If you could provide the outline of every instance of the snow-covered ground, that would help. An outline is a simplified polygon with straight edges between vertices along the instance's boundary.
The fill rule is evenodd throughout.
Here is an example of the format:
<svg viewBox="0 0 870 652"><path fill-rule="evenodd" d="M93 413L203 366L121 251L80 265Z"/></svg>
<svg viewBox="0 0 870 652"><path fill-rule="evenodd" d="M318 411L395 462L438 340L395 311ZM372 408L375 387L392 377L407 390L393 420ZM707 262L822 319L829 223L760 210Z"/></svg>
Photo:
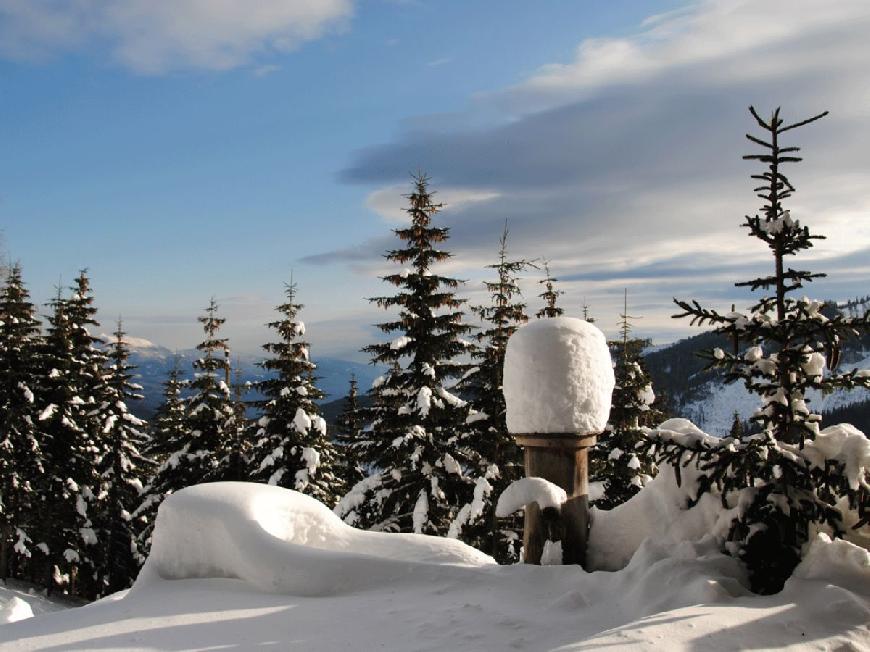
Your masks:
<svg viewBox="0 0 870 652"><path fill-rule="evenodd" d="M0 627L0 650L202 650L267 648L277 650L512 650L656 649L717 650L786 648L799 649L860 650L870 648L870 554L856 545L819 538L782 593L764 598L750 594L736 561L719 553L711 535L677 544L664 537L624 537L638 511L630 502L617 511L595 514L599 536L591 542L601 560L616 564L609 546L632 559L619 571L587 573L575 566L495 566L490 559L456 541L423 536L364 532L350 528L319 503L298 493L262 485L222 483L190 488L172 496L161 510L155 533L155 549L133 589L85 607L41 615ZM658 489L641 491L646 508L659 503L660 514L678 508L673 490L660 481ZM636 523L643 530L648 519Z"/></svg>
<svg viewBox="0 0 870 652"><path fill-rule="evenodd" d="M19 621L38 615L67 609L73 606L78 606L77 602L70 601L61 596L50 598L45 597L41 591L26 583L11 579L4 585L0 583L0 624L6 624Z"/></svg>

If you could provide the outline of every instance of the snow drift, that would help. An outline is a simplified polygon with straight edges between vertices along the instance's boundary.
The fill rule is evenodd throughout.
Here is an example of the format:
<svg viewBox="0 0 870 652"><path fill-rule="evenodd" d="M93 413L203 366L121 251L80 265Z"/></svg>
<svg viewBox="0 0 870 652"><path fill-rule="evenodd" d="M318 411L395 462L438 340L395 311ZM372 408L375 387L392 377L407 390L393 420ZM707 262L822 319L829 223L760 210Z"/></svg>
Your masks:
<svg viewBox="0 0 870 652"><path fill-rule="evenodd" d="M410 576L444 571L445 566L487 566L495 563L490 557L458 541L413 534L391 534L359 530L347 525L323 504L303 494L274 486L239 482L222 482L189 487L169 496L160 507L154 531L151 553L136 586L154 576L167 579L212 578L238 578L260 590L299 595L324 595L356 590L379 583L399 581Z"/></svg>

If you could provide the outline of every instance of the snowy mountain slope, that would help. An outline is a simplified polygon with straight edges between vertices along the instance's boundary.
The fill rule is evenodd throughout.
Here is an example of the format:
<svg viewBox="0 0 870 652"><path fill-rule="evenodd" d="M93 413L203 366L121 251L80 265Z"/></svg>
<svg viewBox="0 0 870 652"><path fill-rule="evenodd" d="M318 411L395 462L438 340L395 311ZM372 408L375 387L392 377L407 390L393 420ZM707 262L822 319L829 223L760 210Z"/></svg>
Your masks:
<svg viewBox="0 0 870 652"><path fill-rule="evenodd" d="M704 332L669 345L648 348L643 355L657 395L662 394L669 398L675 415L690 419L705 431L721 436L728 433L732 425L734 410L744 422L758 408L758 399L747 392L741 383L725 384L717 371L705 370L706 361L698 356L699 352L717 347L728 349L732 346L721 337L711 332ZM870 392L862 390L836 392L828 396L822 396L816 392L809 393L811 409L825 413L847 406L870 405ZM847 342L843 352L840 370L870 369L870 341ZM855 425L866 431L870 430L870 424L856 421ZM837 423L837 420L825 419L824 423Z"/></svg>
<svg viewBox="0 0 870 652"><path fill-rule="evenodd" d="M864 550L841 542L819 541L781 594L762 598L748 593L736 562L703 544L668 545L644 541L626 568L615 572L586 573L578 567L496 566L456 541L420 536L400 541L397 535L365 533L343 526L325 509L297 493L258 485L202 485L170 509L176 516L159 522L155 535L162 548L131 590L80 609L44 615L0 627L0 650L185 650L189 649L372 650L546 650L621 649L718 650L755 648L864 650L870 641L870 558ZM269 574L278 579L268 591L260 581ZM246 544L233 550L238 535ZM310 593L315 585L329 590Z"/></svg>
<svg viewBox="0 0 870 652"><path fill-rule="evenodd" d="M682 416L696 423L704 430L722 436L727 435L733 422L733 414L735 410L739 413L741 420L745 421L759 408L759 398L746 390L743 384L738 382L726 384L718 380L707 381L697 389L697 397L682 404ZM870 401L870 390L861 388L850 391L839 391L826 396L815 390L810 391L807 395L809 405L812 410L823 414L842 407ZM870 369L870 353L862 352L862 358L841 366L847 369Z"/></svg>

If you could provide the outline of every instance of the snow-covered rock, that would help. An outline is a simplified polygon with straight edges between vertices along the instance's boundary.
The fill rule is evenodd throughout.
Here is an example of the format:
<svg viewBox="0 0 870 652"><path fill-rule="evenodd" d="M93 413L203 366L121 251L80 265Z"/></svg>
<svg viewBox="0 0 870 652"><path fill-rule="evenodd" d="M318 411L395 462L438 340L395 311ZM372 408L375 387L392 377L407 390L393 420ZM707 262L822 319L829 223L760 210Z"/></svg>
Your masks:
<svg viewBox="0 0 870 652"><path fill-rule="evenodd" d="M604 334L595 326L581 319L558 317L533 321L519 328L509 339L505 357L503 390L507 406L507 427L512 433L573 433L584 434L601 432L607 424L614 382L612 363Z"/></svg>

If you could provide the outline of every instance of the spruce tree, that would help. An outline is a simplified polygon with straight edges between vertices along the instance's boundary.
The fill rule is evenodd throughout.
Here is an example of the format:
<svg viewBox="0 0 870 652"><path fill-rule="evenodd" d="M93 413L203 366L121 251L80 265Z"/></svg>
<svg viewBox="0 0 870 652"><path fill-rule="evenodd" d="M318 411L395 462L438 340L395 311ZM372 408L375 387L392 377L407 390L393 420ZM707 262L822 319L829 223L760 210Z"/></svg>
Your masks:
<svg viewBox="0 0 870 652"><path fill-rule="evenodd" d="M250 445L247 439L250 428L246 415L246 406L244 397L248 387L242 380L242 370L238 358L233 372L234 376L234 381L231 388L233 397L232 402L232 415L227 418L224 426L226 434L219 456L220 480L227 481L246 481L250 479L248 455L250 451Z"/></svg>
<svg viewBox="0 0 870 652"><path fill-rule="evenodd" d="M144 560L144 551L140 549L137 535L140 528L133 514L140 503L144 477L151 463L139 451L147 441L143 429L147 424L129 411L127 402L141 399L140 386L132 381L134 367L129 364L129 351L124 338L125 334L119 319L109 354L107 407L103 412L104 421L101 432L105 442L106 451L100 462L103 499L97 521L101 534L103 553L100 565L100 584L97 591L103 594L112 593L130 586Z"/></svg>
<svg viewBox="0 0 870 652"><path fill-rule="evenodd" d="M353 373L349 380L348 394L346 395L341 413L337 419L335 436L339 461L340 474L346 488L354 487L367 474L357 452L356 444L360 441L363 429L362 412L358 402L358 381Z"/></svg>
<svg viewBox="0 0 870 652"><path fill-rule="evenodd" d="M203 327L205 338L196 348L202 356L193 362L194 378L190 384L192 394L188 400L185 425L190 437L177 469L179 473L173 490L205 482L225 480L227 469L221 464L232 432L228 432L228 424L231 428L235 419L235 410L229 385L230 366L227 339L218 337L219 330L226 320L218 316L218 305L212 297L204 315L198 318Z"/></svg>
<svg viewBox="0 0 870 652"><path fill-rule="evenodd" d="M754 590L765 593L778 592L800 558L802 550L815 528L827 528L835 537L844 535L844 510L855 510L859 526L870 521L870 496L868 479L849 478L842 461L826 460L821 467L805 449L813 450L822 417L811 409L806 391L814 388L826 393L841 388L870 387L870 374L854 369L837 373L840 348L845 338L869 332L870 312L854 318L840 313L830 319L821 313L823 302L791 296L806 284L824 275L786 266L786 259L812 247L819 235L813 234L783 206L796 189L783 171L784 165L799 162L798 147L782 145L782 137L792 130L819 120L825 113L787 125L777 109L765 120L750 106L750 112L763 133L760 137L747 134L748 139L763 150L744 157L764 164L764 172L751 176L760 182L755 191L763 202L759 213L746 217L743 226L770 250L775 264L772 274L737 284L764 293L747 312L720 312L702 307L697 301L675 301L683 312L677 317L691 317L693 324L712 324L734 344L731 351L716 349L707 353L712 366L724 369L727 381L742 381L749 391L761 397L761 407L751 418L761 429L761 434L726 440L722 446L696 451L703 471L700 492L717 490L724 496L738 496L741 509L730 530L726 549L747 564ZM661 448L673 460L685 453Z"/></svg>
<svg viewBox="0 0 870 652"><path fill-rule="evenodd" d="M508 339L528 319L518 283L518 274L533 265L529 260L509 258L507 250L508 229L506 225L500 240L498 262L486 267L496 272L496 280L483 282L491 297L490 304L471 308L485 324L484 329L475 334L478 346L472 353L475 365L461 381L462 393L469 398L471 410L468 420L466 445L473 451L475 463L473 470L476 482L473 498L461 508L451 532L460 535L463 540L491 555L503 563L517 560L522 525L514 518L500 522L495 515L495 501L509 484L523 475L522 453L507 428L505 399L502 391L504 358Z"/></svg>
<svg viewBox="0 0 870 652"><path fill-rule="evenodd" d="M264 399L253 404L263 412L257 423L250 465L252 479L303 492L330 506L334 505L341 492L341 481L336 475L335 450L327 435L326 423L316 402L325 396L316 386L314 375L316 366L310 359L310 344L304 340L305 325L298 317L303 305L296 300L297 285L291 281L285 288L286 300L276 308L281 318L268 324L278 334L278 341L262 345L270 356L259 364L271 376L255 384Z"/></svg>
<svg viewBox="0 0 870 652"><path fill-rule="evenodd" d="M592 480L603 483L604 490L603 496L593 503L597 508L610 509L628 500L640 490L656 471L654 460L644 445L646 441L645 429L656 424L662 415L654 406L655 396L650 378L643 364L642 350L650 341L630 337L632 316L628 314L627 289L624 296L624 312L620 314L621 340L608 342L615 361L615 386L612 394L610 416L608 426L591 453Z"/></svg>
<svg viewBox="0 0 870 652"><path fill-rule="evenodd" d="M35 482L43 473L43 453L40 446L34 393L39 392L40 325L22 278L21 266L15 263L8 271L8 275L0 294L0 579L6 580L16 557L22 562L31 556L30 546L33 535L33 512L36 505Z"/></svg>
<svg viewBox="0 0 870 652"><path fill-rule="evenodd" d="M376 389L373 419L366 434L371 443L365 447L372 472L343 499L337 510L367 528L445 535L460 505L464 503L471 487L465 473L470 463L459 444L467 413L466 403L451 392L447 383L463 373L468 366L456 360L471 346L460 337L471 329L463 322L462 301L453 294L461 281L436 274L432 266L451 257L448 252L437 247L449 237L448 228L432 226L432 218L443 205L434 203L425 175L414 178L414 189L408 197L410 225L393 231L403 245L386 253L387 260L407 267L382 279L399 290L396 294L370 299L381 308L400 310L396 319L379 324L381 331L396 335L391 341L371 345L363 349L371 354L373 363L390 367Z"/></svg>
<svg viewBox="0 0 870 652"><path fill-rule="evenodd" d="M147 457L157 464L162 464L174 452L180 449L186 439L185 422L185 411L186 406L183 394L189 383L182 375L181 366L181 358L178 354L174 354L166 379L163 384L162 394L163 400L154 415L149 431L150 436L144 450Z"/></svg>
<svg viewBox="0 0 870 652"><path fill-rule="evenodd" d="M144 498L134 515L144 521L139 540L143 550L148 550L158 508L166 496L186 487L201 483L223 480L227 470L222 464L227 446L227 425L235 422L235 410L228 382L229 369L227 340L218 337L220 326L226 321L218 316L218 305L212 297L204 315L198 318L203 327L205 339L196 347L203 355L193 362L194 380L182 385L173 371L165 387L165 419L158 421L155 446L165 458L155 471L144 492ZM191 389L191 395L178 407L179 393L183 387Z"/></svg>
<svg viewBox="0 0 870 652"><path fill-rule="evenodd" d="M538 296L544 300L544 306L536 314L536 318L548 318L559 317L564 313L563 309L556 305L559 296L565 293L563 291L555 289L555 283L559 280L551 276L548 261L544 261L543 265L545 272L545 278L539 281L545 288L544 292Z"/></svg>
<svg viewBox="0 0 870 652"><path fill-rule="evenodd" d="M42 445L45 456L45 474L39 479L40 507L39 549L46 555L47 588L64 587L71 592L89 596L94 592L99 546L92 519L99 498L100 482L97 465L105 450L101 431L101 416L106 405L107 392L104 375L105 354L97 345L100 340L90 334L89 327L98 327L88 276L83 269L76 281L69 300L59 294L53 302L44 354L43 386L40 392L40 429L43 434Z"/></svg>
<svg viewBox="0 0 870 652"><path fill-rule="evenodd" d="M186 403L183 393L189 382L182 377L179 357L176 353L163 388L163 400L154 417L145 449L146 457L154 463L152 473L143 492L141 502L133 514L134 518L141 526L136 540L138 548L146 557L150 548L154 522L160 504L166 495L180 488L177 477L179 473L178 468L183 456L188 452L190 437L186 427Z"/></svg>

